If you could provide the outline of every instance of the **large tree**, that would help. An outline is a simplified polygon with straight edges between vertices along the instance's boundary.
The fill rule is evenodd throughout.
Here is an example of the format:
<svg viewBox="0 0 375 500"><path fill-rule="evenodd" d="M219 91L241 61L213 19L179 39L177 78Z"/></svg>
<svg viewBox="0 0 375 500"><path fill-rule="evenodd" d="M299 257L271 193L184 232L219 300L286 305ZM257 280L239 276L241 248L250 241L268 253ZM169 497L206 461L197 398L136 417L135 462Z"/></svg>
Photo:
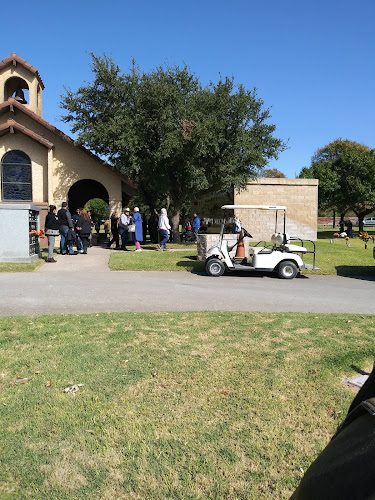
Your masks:
<svg viewBox="0 0 375 500"><path fill-rule="evenodd" d="M286 177L284 173L280 171L276 168L271 168L273 169L263 169L261 173L260 172L260 177L265 178L284 178Z"/></svg>
<svg viewBox="0 0 375 500"><path fill-rule="evenodd" d="M363 218L374 210L375 206L375 151L362 144L347 140L338 139L318 150L312 158L312 162L309 168L303 168L299 176L301 178L319 178L319 207L325 209L329 208L338 210L342 220L346 212L350 209L354 211L359 219L360 230L363 230Z"/></svg>
<svg viewBox="0 0 375 500"><path fill-rule="evenodd" d="M95 80L80 87L76 93L66 88L61 105L68 113L62 119L70 123L72 132L78 133L78 143L104 157L136 182L143 200L151 209L160 207L159 202L168 203L172 212L172 227L177 231L181 209L184 203L204 192L224 190L229 187L243 188L250 176L256 176L267 164L270 159L277 158L279 152L285 149L283 141L274 137L275 125L269 124L270 113L254 90L248 91L241 85L236 86L232 78L224 77L204 88L197 77L186 67L161 66L148 73L141 72L135 63L128 72L122 73L112 59L106 56L98 57L92 54L92 69Z"/></svg>
<svg viewBox="0 0 375 500"><path fill-rule="evenodd" d="M350 207L358 217L359 223L359 230L363 232L363 221L364 217L372 212L375 208L375 150L367 151L353 151L344 153L337 158L334 163L334 168L341 173L341 186Z"/></svg>

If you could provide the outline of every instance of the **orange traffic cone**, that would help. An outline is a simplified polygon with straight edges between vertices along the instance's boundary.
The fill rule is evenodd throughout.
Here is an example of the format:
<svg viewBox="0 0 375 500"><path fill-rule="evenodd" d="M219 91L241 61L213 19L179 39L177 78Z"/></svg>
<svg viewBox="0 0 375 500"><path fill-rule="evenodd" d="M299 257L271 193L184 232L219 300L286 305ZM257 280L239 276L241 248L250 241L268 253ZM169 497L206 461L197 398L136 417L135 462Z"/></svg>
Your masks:
<svg viewBox="0 0 375 500"><path fill-rule="evenodd" d="M245 258L245 251L244 242L242 238L243 238L243 232L242 230L239 234L238 238L242 240L238 243L235 258L241 258L241 259Z"/></svg>

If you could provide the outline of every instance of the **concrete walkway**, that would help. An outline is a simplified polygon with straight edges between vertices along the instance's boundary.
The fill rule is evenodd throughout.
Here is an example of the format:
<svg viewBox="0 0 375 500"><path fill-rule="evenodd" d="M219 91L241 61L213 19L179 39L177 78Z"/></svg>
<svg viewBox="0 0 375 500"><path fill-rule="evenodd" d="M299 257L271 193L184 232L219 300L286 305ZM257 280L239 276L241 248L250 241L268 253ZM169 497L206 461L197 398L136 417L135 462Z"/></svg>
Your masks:
<svg viewBox="0 0 375 500"><path fill-rule="evenodd" d="M0 316L17 315L116 312L191 311L241 311L339 313L346 316L354 313L375 314L374 298L375 282L373 278L353 278L337 276L305 276L291 280L280 280L275 275L251 274L230 274L217 278L209 277L203 273L197 274L185 272L147 272L127 271L109 272L108 265L111 250L93 246L87 255L65 256L56 255L57 263L45 264L34 273L0 273Z"/></svg>
<svg viewBox="0 0 375 500"><path fill-rule="evenodd" d="M90 247L87 254L67 255L54 254L54 258L58 262L54 263L46 263L34 272L39 273L46 273L48 274L62 272L70 272L74 273L81 272L110 272L108 265L110 257L112 251L122 251L120 250L114 250L99 246ZM183 248L177 249L169 249L169 251L187 251ZM155 252L155 249L142 249L142 251L149 252ZM135 251L134 246L129 248L129 251Z"/></svg>
<svg viewBox="0 0 375 500"><path fill-rule="evenodd" d="M87 254L67 255L53 255L57 263L46 263L36 270L36 273L47 274L53 274L61 272L72 273L82 272L83 273L100 271L101 272L110 272L108 265L110 257L111 250L98 246L89 247Z"/></svg>

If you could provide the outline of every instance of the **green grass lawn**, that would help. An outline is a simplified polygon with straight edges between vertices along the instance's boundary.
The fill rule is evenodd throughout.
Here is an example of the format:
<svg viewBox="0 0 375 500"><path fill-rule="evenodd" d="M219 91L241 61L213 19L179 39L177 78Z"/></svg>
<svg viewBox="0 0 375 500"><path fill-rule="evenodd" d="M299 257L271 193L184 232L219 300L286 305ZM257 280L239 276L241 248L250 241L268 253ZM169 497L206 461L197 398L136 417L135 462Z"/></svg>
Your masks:
<svg viewBox="0 0 375 500"><path fill-rule="evenodd" d="M109 266L112 271L126 270L139 271L184 271L195 272L204 271L204 262L198 262L196 258L196 248L188 248L184 251L180 251L156 252L112 252L110 259Z"/></svg>
<svg viewBox="0 0 375 500"><path fill-rule="evenodd" d="M0 460L0 499L111 499L115 498L164 499L287 499L298 483L303 472L326 444L344 415L354 395L353 390L341 384L344 378L358 375L356 369L369 369L374 361L375 316L243 313L218 313L97 314L84 316L0 317L0 426L2 438ZM77 392L63 392L72 383L82 385Z"/></svg>
<svg viewBox="0 0 375 500"><path fill-rule="evenodd" d="M38 259L38 260L28 263L0 263L0 272L32 272L39 268L45 261L44 259Z"/></svg>
<svg viewBox="0 0 375 500"><path fill-rule="evenodd" d="M316 264L320 269L316 271L304 271L305 274L375 276L375 261L373 257L373 242L368 242L365 250L365 243L357 237L350 240L350 247L344 239L332 237L335 231L330 229L320 230L316 244ZM200 272L204 271L204 263L196 261L196 249L190 246L185 252L176 251L164 252L112 252L109 265L111 270L158 271L179 271ZM306 263L312 263L312 255L307 254L304 258ZM150 249L155 248L151 245L147 245L143 248ZM335 243L330 243L331 238ZM374 230L369 234L375 234ZM309 249L311 246L306 245Z"/></svg>
<svg viewBox="0 0 375 500"><path fill-rule="evenodd" d="M320 269L320 271L311 271L310 274L342 275L375 276L375 261L373 257L373 248L374 246L372 242L367 242L367 249L365 249L365 243L357 237L357 233L355 233L355 237L349 240L350 246L347 246L345 239L339 238L334 238L333 235L336 231L329 229L318 231L318 239L316 243L316 264ZM369 234L375 234L375 231L369 231ZM309 255L305 260L309 263ZM331 240L334 242L332 245Z"/></svg>

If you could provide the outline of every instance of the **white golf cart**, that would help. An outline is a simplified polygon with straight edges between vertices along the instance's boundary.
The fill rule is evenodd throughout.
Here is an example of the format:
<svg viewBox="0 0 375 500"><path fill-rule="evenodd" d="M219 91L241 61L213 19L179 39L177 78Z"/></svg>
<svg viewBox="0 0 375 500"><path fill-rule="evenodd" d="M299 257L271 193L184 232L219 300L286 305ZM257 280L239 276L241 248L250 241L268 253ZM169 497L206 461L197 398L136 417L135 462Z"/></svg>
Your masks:
<svg viewBox="0 0 375 500"><path fill-rule="evenodd" d="M208 250L206 261L206 272L211 276L220 276L226 271L244 271L275 272L281 279L293 279L301 271L305 269L320 269L315 266L315 243L310 240L305 240L295 237L290 237L285 231L286 217L286 206L239 205L223 205L221 209L228 210L244 209L274 211L276 215L275 230L270 239L271 243L267 244L264 240L249 247L249 257L244 257L244 255L237 251L235 257L233 250L243 244L244 237L252 237L246 229L242 229L237 241L233 244L224 238L225 223L222 225L219 240L215 245ZM283 232L277 232L278 211L283 211ZM313 254L313 264L305 264L302 257L306 254ZM304 246L307 241L309 245L309 250ZM290 243L295 240L298 244Z"/></svg>

